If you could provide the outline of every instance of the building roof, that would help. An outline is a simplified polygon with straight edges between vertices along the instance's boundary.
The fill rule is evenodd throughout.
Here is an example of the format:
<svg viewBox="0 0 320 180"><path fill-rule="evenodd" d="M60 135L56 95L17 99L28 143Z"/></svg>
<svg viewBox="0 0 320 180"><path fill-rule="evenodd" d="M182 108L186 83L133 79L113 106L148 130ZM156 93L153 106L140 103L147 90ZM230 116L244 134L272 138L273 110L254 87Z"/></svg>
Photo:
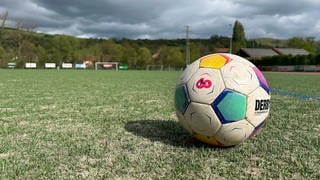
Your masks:
<svg viewBox="0 0 320 180"><path fill-rule="evenodd" d="M307 51L303 49L291 48L274 48L270 49L264 48L241 48L238 53L238 55L242 56L249 59L260 59L263 57L273 56L278 55L291 55L295 56L296 55L307 55L311 54Z"/></svg>
<svg viewBox="0 0 320 180"><path fill-rule="evenodd" d="M229 52L229 48L214 48L214 52L217 53L228 53Z"/></svg>
<svg viewBox="0 0 320 180"><path fill-rule="evenodd" d="M303 49L291 48L273 48L275 52L276 51L278 54L283 55L309 55L309 52Z"/></svg>
<svg viewBox="0 0 320 180"><path fill-rule="evenodd" d="M242 48L239 50L239 54L242 55L246 56L247 57L254 58L254 59L268 56L272 56L279 55L278 53L271 49L263 48Z"/></svg>

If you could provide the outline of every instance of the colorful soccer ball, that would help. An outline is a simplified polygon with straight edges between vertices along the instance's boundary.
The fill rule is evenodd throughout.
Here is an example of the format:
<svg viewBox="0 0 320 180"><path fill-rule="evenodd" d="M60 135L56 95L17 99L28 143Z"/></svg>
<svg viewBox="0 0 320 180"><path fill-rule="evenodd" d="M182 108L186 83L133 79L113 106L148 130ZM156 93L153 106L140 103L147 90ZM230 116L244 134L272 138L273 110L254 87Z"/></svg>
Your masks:
<svg viewBox="0 0 320 180"><path fill-rule="evenodd" d="M256 135L262 128L269 113L270 103L270 93L268 84L263 75L257 67L246 59L232 54L223 53L219 54L213 54L202 57L191 64L184 70L179 79L175 93L175 105L176 113L180 123L192 136L201 141L208 144L218 146L230 146L238 144Z"/></svg>

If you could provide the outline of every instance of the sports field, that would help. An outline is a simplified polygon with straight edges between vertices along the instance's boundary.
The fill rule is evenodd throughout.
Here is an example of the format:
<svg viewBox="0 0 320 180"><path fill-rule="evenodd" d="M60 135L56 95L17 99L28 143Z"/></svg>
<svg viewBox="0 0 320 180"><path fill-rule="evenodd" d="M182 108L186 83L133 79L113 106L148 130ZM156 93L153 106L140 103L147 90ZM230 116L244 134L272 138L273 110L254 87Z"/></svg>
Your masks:
<svg viewBox="0 0 320 180"><path fill-rule="evenodd" d="M320 74L299 74L265 73L266 77L273 91L271 101L271 111L265 127L259 135L237 146L229 148L216 148L205 145L191 138L180 126L174 112L173 101L175 86L180 72L124 71L82 71L72 70L68 71L46 70L0 70L0 178L37 179L53 178L58 179L101 179L145 179L149 178L182 179L216 179L221 177L237 179L241 178L306 179L320 179L320 99Z"/></svg>

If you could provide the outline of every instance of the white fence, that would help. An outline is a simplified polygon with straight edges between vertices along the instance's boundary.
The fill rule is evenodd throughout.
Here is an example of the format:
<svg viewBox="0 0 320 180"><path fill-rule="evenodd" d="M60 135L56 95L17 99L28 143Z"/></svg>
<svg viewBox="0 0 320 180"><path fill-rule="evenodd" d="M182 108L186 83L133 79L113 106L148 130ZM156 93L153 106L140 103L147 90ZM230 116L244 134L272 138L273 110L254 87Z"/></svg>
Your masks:
<svg viewBox="0 0 320 180"><path fill-rule="evenodd" d="M293 66L261 66L260 69L266 71L270 71L287 72L293 72L297 71L304 72L320 72L320 65L295 65L297 66L291 65Z"/></svg>

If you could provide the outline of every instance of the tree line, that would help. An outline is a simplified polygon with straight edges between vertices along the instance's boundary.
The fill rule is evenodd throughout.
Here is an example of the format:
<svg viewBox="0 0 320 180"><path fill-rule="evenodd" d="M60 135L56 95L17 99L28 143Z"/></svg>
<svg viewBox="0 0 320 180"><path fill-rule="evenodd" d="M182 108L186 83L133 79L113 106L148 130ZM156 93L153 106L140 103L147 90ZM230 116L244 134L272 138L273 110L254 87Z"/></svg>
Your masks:
<svg viewBox="0 0 320 180"><path fill-rule="evenodd" d="M64 62L73 63L81 63L87 60L98 62L99 61L114 61L126 65L134 69L144 69L146 65L154 64L155 65L161 65L175 67L179 68L185 66L185 39L179 39L170 40L166 39L155 40L141 39L137 40L127 39L97 39L93 38L83 39L65 35L51 35L26 31L22 29L18 30L14 28L4 28L1 35L0 52L0 67L6 67L8 62L16 62L19 67L23 67L25 62L35 62L42 65L46 62L50 62L60 64ZM215 47L227 47L229 42L227 37L215 36L209 39L192 39L190 46L190 50L191 59L194 60L204 55L214 52Z"/></svg>
<svg viewBox="0 0 320 180"><path fill-rule="evenodd" d="M25 62L35 62L43 66L45 62L50 62L60 64L64 62L69 63L81 63L87 60L95 62L102 61L114 61L124 65L128 65L130 69L144 69L146 65L162 65L180 68L185 66L185 55L186 43L185 39L158 39L154 40L146 39L138 39L136 40L124 38L113 38L109 39L95 38L79 38L67 35L52 35L33 32L36 28L36 23L27 23L22 20L17 20L15 27L6 27L6 21L8 17L8 11L0 12L0 67L5 68L8 62L16 62L18 67L23 67ZM229 53L230 43L232 42L232 52L235 53L242 47L275 47L279 42L267 45L256 40L247 40L245 36L244 26L238 21L234 21L233 30L232 41L230 41L230 37L218 35L214 35L206 39L191 39L189 44L191 61L193 61L204 55L217 52L217 48L225 48ZM297 37L286 40L285 46L290 47L303 48L312 53L319 52L320 43L313 38L302 38Z"/></svg>

